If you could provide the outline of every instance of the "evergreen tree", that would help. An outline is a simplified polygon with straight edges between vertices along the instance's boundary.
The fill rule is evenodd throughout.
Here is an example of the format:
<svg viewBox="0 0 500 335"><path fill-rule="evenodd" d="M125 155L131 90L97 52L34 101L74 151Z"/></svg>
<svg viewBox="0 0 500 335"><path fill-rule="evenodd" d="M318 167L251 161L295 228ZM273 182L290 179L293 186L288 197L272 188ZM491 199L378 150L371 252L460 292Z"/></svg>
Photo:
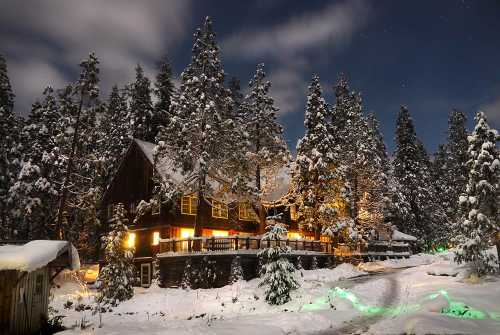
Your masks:
<svg viewBox="0 0 500 335"><path fill-rule="evenodd" d="M198 203L194 226L195 230L195 236L201 236L204 215L202 213L204 207L200 203L212 194L213 190L207 180L209 171L213 174L217 175L219 180L224 180L230 190L234 192L247 186L244 172L248 170L246 166L244 144L239 127L230 116L232 103L229 92L224 86L224 73L219 57L219 49L216 43L211 20L207 16L203 25L194 35L194 42L191 62L183 72L181 76L181 86L177 95L171 106L171 120L158 136L157 159L168 157L172 159L174 168L180 171L186 182L182 185L178 185L182 192L193 192L197 195Z"/></svg>
<svg viewBox="0 0 500 335"><path fill-rule="evenodd" d="M366 237L374 224L382 221L380 204L383 196L382 188L385 182L384 178L383 163L385 146L378 129L378 124L373 115L368 119L364 116L361 95L350 90L346 79L342 76L335 87L336 102L331 111L332 117L331 132L335 146L340 148L338 162L345 171L344 176L346 185L350 190L348 199L350 206L350 215L361 234Z"/></svg>
<svg viewBox="0 0 500 335"><path fill-rule="evenodd" d="M243 269L241 265L241 260L240 256L235 256L232 260L231 265L229 282L231 283L235 283L239 281L244 279L243 276Z"/></svg>
<svg viewBox="0 0 500 335"><path fill-rule="evenodd" d="M95 107L98 102L99 89L98 84L99 80L98 75L99 75L98 60L94 53L90 53L87 59L84 59L80 64L81 71L79 80L73 85L69 85L60 93L59 102L61 113L69 122L65 125L67 129L72 129L71 140L70 139L71 146L67 153L67 159L64 179L62 185L56 225L58 232L58 238L65 238L71 241L73 240L64 236L67 229L64 225L69 214L67 207L68 198L70 198L70 188L77 186L81 186L88 187L88 178L87 174L94 172L94 167L88 159L96 139L94 135L96 116L96 112ZM80 171L84 171L87 173L76 173L75 166ZM77 235L76 230L78 229L73 229L73 235ZM74 175L78 178L73 180ZM76 193L72 190L71 194Z"/></svg>
<svg viewBox="0 0 500 335"><path fill-rule="evenodd" d="M263 250L259 252L259 256L263 258L265 262L262 273L262 282L258 285L266 287L265 294L265 298L268 303L274 305L281 305L291 300L290 292L300 286L295 276L295 269L292 263L290 263L286 255L290 253L290 247L286 246L279 246L275 245ZM268 240L273 241L278 240L282 240L287 236L287 231L284 225L275 221L267 226L268 231L264 235L262 239L264 241Z"/></svg>
<svg viewBox="0 0 500 335"><path fill-rule="evenodd" d="M58 107L57 100L51 87L47 87L44 91L44 98L42 102L35 102L26 124L22 132L22 136L25 147L21 170L9 192L10 196L9 200L14 206L14 214L17 218L19 223L18 229L18 238L31 239L46 239L55 237L54 225L63 177L64 158L61 149L64 145L65 138L60 136L64 131L64 123Z"/></svg>
<svg viewBox="0 0 500 335"><path fill-rule="evenodd" d="M172 81L172 68L167 58L160 63L159 72L156 77L155 88L154 93L158 99L154 107L154 114L152 118L152 131L155 136L157 135L161 127L165 127L169 121L169 113L172 99L175 91L175 87Z"/></svg>
<svg viewBox="0 0 500 335"><path fill-rule="evenodd" d="M96 149L96 154L99 161L100 185L103 190L109 185L112 177L118 168L121 158L125 152L130 142L128 134L128 126L126 122L127 110L127 105L125 96L121 94L116 84L112 89L107 104L102 106L101 110L102 112L98 128L99 140Z"/></svg>
<svg viewBox="0 0 500 335"><path fill-rule="evenodd" d="M458 203L459 196L464 193L467 181L467 170L466 166L467 158L467 132L465 128L466 118L464 114L454 109L449 116L448 140L447 145L437 154L443 156L438 159L438 169L435 173L436 182L441 186L440 193L442 200L442 205L447 217L448 221L455 223L459 220L459 214L460 209Z"/></svg>
<svg viewBox="0 0 500 335"><path fill-rule="evenodd" d="M313 76L309 89L304 124L306 131L305 135L297 142L297 154L293 179L301 212L305 214L304 225L315 232L315 239L319 241L322 230L332 222L336 215L335 209L330 205L336 192L335 186L338 174L334 167L337 156L333 143L333 139L328 130L327 109L322 94L319 76Z"/></svg>
<svg viewBox="0 0 500 335"><path fill-rule="evenodd" d="M142 67L138 64L135 70L136 72L136 79L130 86L130 106L127 118L129 122L131 136L145 141L154 142L156 134L153 125L154 113L155 115L151 95L151 82L144 74Z"/></svg>
<svg viewBox="0 0 500 335"><path fill-rule="evenodd" d="M394 157L394 175L400 188L398 192L402 194L402 197L408 201L410 211L403 221L397 222L400 224L399 229L418 238L420 242L429 245L432 241L432 230L438 220L437 211L435 200L435 192L430 173L430 161L420 140L417 138L411 117L406 107L402 107L397 119L396 138L396 149Z"/></svg>
<svg viewBox="0 0 500 335"><path fill-rule="evenodd" d="M317 257L313 256L312 260L311 261L311 265L310 270L314 270L318 269L318 262Z"/></svg>
<svg viewBox="0 0 500 335"><path fill-rule="evenodd" d="M0 238L7 238L12 234L13 219L10 211L12 208L8 202L9 196L9 189L14 183L19 172L21 160L22 150L20 135L22 126L22 120L16 117L13 112L14 101L14 97L7 71L7 66L4 58L0 53L0 150Z"/></svg>
<svg viewBox="0 0 500 335"><path fill-rule="evenodd" d="M274 173L275 175L281 167L289 161L290 155L286 144L283 137L283 130L281 126L277 121L276 114L278 110L274 105L274 100L269 95L271 84L266 78L263 64L259 64L255 74L249 85L249 92L243 101L242 108L243 128L248 135L247 138L249 146L247 150L252 170L249 174L254 175L256 189L258 193L254 207L259 215L259 232L264 233L265 228L266 212L262 202L263 195L267 192L272 192L272 185L263 185L264 179L269 183ZM237 95L237 91L233 90L234 95Z"/></svg>
<svg viewBox="0 0 500 335"><path fill-rule="evenodd" d="M122 204L118 204L115 209L113 220L111 226L111 230L107 236L103 237L104 249L104 257L105 265L100 272L98 280L99 282L98 294L97 298L98 302L115 306L121 302L132 298L134 293L132 284L134 279L133 250L125 247L128 234L128 221L125 215L125 210Z"/></svg>
<svg viewBox="0 0 500 335"><path fill-rule="evenodd" d="M201 288L208 289L214 287L217 279L217 268L215 260L211 260L208 256L203 256L203 257L199 265L198 272L197 270L195 280L194 282L195 288Z"/></svg>
<svg viewBox="0 0 500 335"><path fill-rule="evenodd" d="M11 84L8 76L7 65L6 61L3 55L0 54L0 107L7 111L12 112L14 107L14 100L15 96L12 90Z"/></svg>
<svg viewBox="0 0 500 335"><path fill-rule="evenodd" d="M462 221L456 225L459 235L457 239L460 244L455 259L458 263L471 262L474 270L478 275L482 275L492 270L494 257L488 253L489 243L490 238L494 239L496 234L500 233L500 155L496 144L500 139L497 131L489 127L484 113L480 112L475 117L476 125L472 134L468 138L468 160L466 164L468 171L468 180L465 192L460 196L459 200L462 211Z"/></svg>

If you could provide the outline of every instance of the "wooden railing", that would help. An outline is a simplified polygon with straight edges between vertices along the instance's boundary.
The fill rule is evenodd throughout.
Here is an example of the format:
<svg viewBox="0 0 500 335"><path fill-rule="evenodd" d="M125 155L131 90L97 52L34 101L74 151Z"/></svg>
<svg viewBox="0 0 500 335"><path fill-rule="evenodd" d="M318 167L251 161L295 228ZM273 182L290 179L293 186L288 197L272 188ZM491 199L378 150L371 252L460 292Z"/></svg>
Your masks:
<svg viewBox="0 0 500 335"><path fill-rule="evenodd" d="M302 250L334 254L334 249L333 244L329 242L306 240L287 239L275 240L263 240L259 237L251 237L232 236L228 237L207 237L179 239L164 239L160 240L159 253L170 252L210 252L227 251L250 250L255 250L264 249L273 246L287 246L294 250Z"/></svg>

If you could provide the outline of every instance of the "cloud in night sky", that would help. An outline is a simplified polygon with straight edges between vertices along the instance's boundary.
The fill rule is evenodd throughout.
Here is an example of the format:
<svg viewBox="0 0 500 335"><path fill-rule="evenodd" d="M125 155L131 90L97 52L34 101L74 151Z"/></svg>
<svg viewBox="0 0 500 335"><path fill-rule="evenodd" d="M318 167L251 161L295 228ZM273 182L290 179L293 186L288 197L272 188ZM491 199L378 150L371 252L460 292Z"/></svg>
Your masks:
<svg viewBox="0 0 500 335"><path fill-rule="evenodd" d="M310 77L309 64L306 58L299 55L317 48L329 48L337 50L345 46L353 35L365 25L369 18L371 10L367 2L359 0L360 1L346 1L327 5L319 10L291 18L283 23L269 27L250 28L239 31L231 35L222 41L222 50L227 56L259 60L263 58L275 58L281 64L270 73L270 79L273 84L271 93L280 109L281 114L293 113L302 110Z"/></svg>
<svg viewBox="0 0 500 335"><path fill-rule="evenodd" d="M371 9L365 1L347 1L330 5L318 11L291 18L287 22L268 28L242 30L232 35L222 42L222 47L227 54L253 58L265 56L285 57L300 53L307 49L327 44L332 45L343 44L366 23Z"/></svg>
<svg viewBox="0 0 500 335"><path fill-rule="evenodd" d="M494 125L499 125L500 127L500 96L498 96L495 100L490 103L483 106L481 108L486 114L488 118L488 121Z"/></svg>
<svg viewBox="0 0 500 335"><path fill-rule="evenodd" d="M147 6L141 1L96 0L84 1L72 1L58 0L38 2L3 1L0 13L0 36L5 52L15 57L9 63L10 76L17 96L16 103L16 110L25 116L33 99L41 94L43 87L49 84L58 88L65 82L77 79L78 63L91 51L95 51L101 63L102 78L101 87L108 88L115 83L122 84L134 77L133 68L138 61L144 66L146 74L152 75L155 63L163 53L191 32L186 27L191 21L191 2L186 0L172 1L148 1ZM68 78L68 69L72 70L75 74Z"/></svg>

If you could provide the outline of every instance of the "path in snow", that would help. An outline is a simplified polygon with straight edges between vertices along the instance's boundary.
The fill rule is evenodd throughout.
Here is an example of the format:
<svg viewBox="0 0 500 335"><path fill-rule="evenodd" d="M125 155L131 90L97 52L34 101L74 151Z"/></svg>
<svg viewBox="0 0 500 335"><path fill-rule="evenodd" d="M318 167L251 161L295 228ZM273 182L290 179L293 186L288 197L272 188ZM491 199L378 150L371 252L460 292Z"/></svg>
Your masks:
<svg viewBox="0 0 500 335"><path fill-rule="evenodd" d="M332 287L339 287L343 289L351 289L358 285L367 283L368 282L381 279L388 282L388 288L384 293L381 305L386 306L398 304L400 300L399 294L400 290L399 273L405 269L401 268L399 269L386 269L382 271L374 272L368 276L364 276L347 279L332 283ZM364 334L371 326L386 316L382 314L377 315L364 315L358 316L350 320L344 322L342 326L338 328L330 329L327 331L321 332L318 334L325 335Z"/></svg>

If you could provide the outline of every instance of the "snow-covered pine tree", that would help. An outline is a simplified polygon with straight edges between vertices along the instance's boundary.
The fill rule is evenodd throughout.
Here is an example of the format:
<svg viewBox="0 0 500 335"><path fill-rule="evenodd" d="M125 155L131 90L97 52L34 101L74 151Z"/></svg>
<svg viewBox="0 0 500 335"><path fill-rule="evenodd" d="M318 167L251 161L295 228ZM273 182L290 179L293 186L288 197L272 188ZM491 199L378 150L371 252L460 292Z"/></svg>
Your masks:
<svg viewBox="0 0 500 335"><path fill-rule="evenodd" d="M22 138L25 145L21 170L9 192L9 202L14 205L14 214L19 222L17 238L28 239L42 239L55 238L56 234L54 225L63 177L64 161L61 150L64 143L60 135L64 130L64 125L52 87L47 87L44 91L44 98L42 102L36 102L33 106L25 126L22 131Z"/></svg>
<svg viewBox="0 0 500 335"><path fill-rule="evenodd" d="M265 288L265 298L268 303L274 305L281 305L291 300L290 292L300 286L295 276L295 268L286 255L290 253L290 246L276 245L265 249L259 252L259 256L264 260L262 275L262 282L258 285ZM287 228L281 223L272 220L267 227L267 231L262 238L263 241L270 240L268 241L282 240L287 236Z"/></svg>
<svg viewBox="0 0 500 335"><path fill-rule="evenodd" d="M449 204L450 194L446 193L449 190L450 180L453 174L451 174L448 165L449 152L446 145L439 145L437 151L434 155L432 163L432 169L431 169L434 186L436 193L435 197L436 201L436 207L440 209L443 213L444 220L438 225L433 228L433 239L436 244L441 245L446 245L450 240L453 234L452 221L450 217L451 213L451 208L447 205Z"/></svg>
<svg viewBox="0 0 500 335"><path fill-rule="evenodd" d="M335 91L336 102L331 111L332 117L331 132L335 147L341 148L338 161L344 171L344 180L350 191L349 195L350 215L361 235L366 237L374 225L382 220L378 206L383 195L381 189L384 183L383 156L384 145L378 129L378 123L372 114L370 121L364 115L362 101L360 94L350 90L346 78L342 75L334 89Z"/></svg>
<svg viewBox="0 0 500 335"><path fill-rule="evenodd" d="M266 75L264 71L264 64L259 64L253 78L249 83L249 92L245 97L242 106L242 124L245 131L248 134L247 139L249 146L247 150L252 169L250 173L253 177L258 194L253 204L254 207L259 216L259 234L265 233L266 211L262 203L262 197L266 191L263 186L264 179L268 182L273 179L272 176L283 166L290 160L290 154L283 136L283 131L282 126L278 123L276 114L279 110L274 105L274 99L268 94L271 86L270 81L266 80ZM270 184L267 188L272 188Z"/></svg>
<svg viewBox="0 0 500 335"><path fill-rule="evenodd" d="M152 132L156 137L161 127L165 127L169 121L169 114L171 101L175 92L175 87L172 81L172 69L169 60L166 58L159 63L159 71L156 78L154 93L157 97L157 101L154 106L154 114L152 120Z"/></svg>
<svg viewBox="0 0 500 335"><path fill-rule="evenodd" d="M437 210L435 204L435 192L430 173L430 162L424 147L416 135L413 123L408 110L406 107L401 107L401 111L398 115L396 130L396 150L394 156L394 175L397 180L397 184L400 188L397 192L402 194L401 198L408 200L410 212L400 224L399 229L404 232L417 237L421 245L430 245L432 238L432 229L437 220Z"/></svg>
<svg viewBox="0 0 500 335"><path fill-rule="evenodd" d="M239 256L235 256L232 260L231 265L229 282L231 283L235 283L239 281L244 279L243 274L243 269L241 263L241 257Z"/></svg>
<svg viewBox="0 0 500 335"><path fill-rule="evenodd" d="M68 238L64 236L68 229L62 225L66 220L70 210L67 209L68 201L72 194L76 194L75 190L70 190L70 188L81 186L89 188L88 174L94 172L95 168L90 160L96 161L91 155L96 139L94 133L96 126L96 106L98 102L99 89L98 85L99 81L98 74L99 76L98 60L94 53L90 53L87 59L82 60L80 64L80 76L78 80L75 84L67 86L59 95L59 106L61 113L68 122L64 126L68 129L72 129L71 138L68 142L71 143L71 147L65 152L67 159L63 183L61 188L60 201L57 216L57 220L56 224L58 232L58 238ZM77 229L73 229L72 233L77 236ZM85 193L85 191L80 191L77 193Z"/></svg>
<svg viewBox="0 0 500 335"><path fill-rule="evenodd" d="M313 76L309 89L306 108L304 125L307 133L297 142L297 154L295 167L293 173L293 183L296 190L299 207L304 216L304 225L315 232L315 239L319 241L322 230L334 220L337 211L329 205L334 199L335 194L337 194L336 185L339 175L334 164L337 158L337 153L333 143L333 139L328 130L327 109L322 93L319 76Z"/></svg>
<svg viewBox="0 0 500 335"><path fill-rule="evenodd" d="M101 303L116 306L121 302L130 299L134 295L133 287L134 273L133 256L134 250L126 247L126 242L128 234L128 221L125 215L125 210L122 204L118 204L115 209L114 215L112 221L111 230L107 236L103 237L104 251L104 258L105 264L99 274L98 281L98 291L97 300Z"/></svg>
<svg viewBox="0 0 500 335"><path fill-rule="evenodd" d="M126 121L127 111L127 104L125 96L120 91L115 84L112 88L107 104L103 105L101 109L101 115L98 127L99 138L97 144L96 151L96 155L99 162L100 185L103 191L109 185L111 177L113 176L117 169L122 157L130 142L129 132L129 128Z"/></svg>
<svg viewBox="0 0 500 335"><path fill-rule="evenodd" d="M233 76L230 80L228 84L228 87L230 91L230 94L234 104L234 111L237 113L240 109L241 105L243 102L243 95L241 92L240 80L237 78Z"/></svg>
<svg viewBox="0 0 500 335"><path fill-rule="evenodd" d="M136 73L136 78L134 82L130 84L129 91L130 104L127 119L129 123L130 131L131 136L145 141L154 142L156 134L153 129L153 120L155 112L153 106L151 94L151 83L148 77L145 76L143 68L138 64L135 69Z"/></svg>
<svg viewBox="0 0 500 335"><path fill-rule="evenodd" d="M458 197L465 192L467 181L467 166L466 168L468 143L467 140L467 132L465 127L466 119L465 115L461 111L453 110L450 114L448 124L448 140L446 146L446 151L445 160L443 165L444 169L440 174L439 178L442 188L440 193L443 195L442 202L443 208L449 222L455 223L459 221L459 216L460 208L458 204Z"/></svg>
<svg viewBox="0 0 500 335"><path fill-rule="evenodd" d="M245 176L247 170L244 143L241 134L241 130L231 116L232 101L228 91L224 86L224 73L219 57L219 51L212 28L212 21L207 16L202 27L198 29L194 35L194 42L191 62L181 75L181 85L179 90L171 104L170 112L171 116L169 124L163 128L158 136L158 145L156 149L156 158L168 157L173 160L174 168L181 172L186 182L178 187L182 193L190 192L196 194L198 200L197 213L194 224L195 236L201 236L202 228L204 224L202 212L205 207L200 204L208 198L213 191L207 179L209 171L229 186L230 190L236 193L239 189L248 186Z"/></svg>
<svg viewBox="0 0 500 335"><path fill-rule="evenodd" d="M6 62L4 57L0 53L0 137L2 140L0 142L0 238L9 238L12 232L13 226L13 218L11 215L12 208L8 202L10 187L14 184L20 169L22 150L20 135L22 127L22 120L14 115L13 109L14 105L14 96L8 75Z"/></svg>
<svg viewBox="0 0 500 335"><path fill-rule="evenodd" d="M482 275L492 270L493 262L493 256L488 253L489 240L495 238L500 231L500 154L496 144L500 139L498 133L495 129L491 129L483 112L479 112L475 118L476 124L473 132L468 138L468 160L466 164L468 171L468 180L465 193L460 196L459 200L462 211L462 221L457 224L456 228L459 233L457 240L460 244L456 253L455 260L460 263L465 262L470 262L477 275Z"/></svg>

